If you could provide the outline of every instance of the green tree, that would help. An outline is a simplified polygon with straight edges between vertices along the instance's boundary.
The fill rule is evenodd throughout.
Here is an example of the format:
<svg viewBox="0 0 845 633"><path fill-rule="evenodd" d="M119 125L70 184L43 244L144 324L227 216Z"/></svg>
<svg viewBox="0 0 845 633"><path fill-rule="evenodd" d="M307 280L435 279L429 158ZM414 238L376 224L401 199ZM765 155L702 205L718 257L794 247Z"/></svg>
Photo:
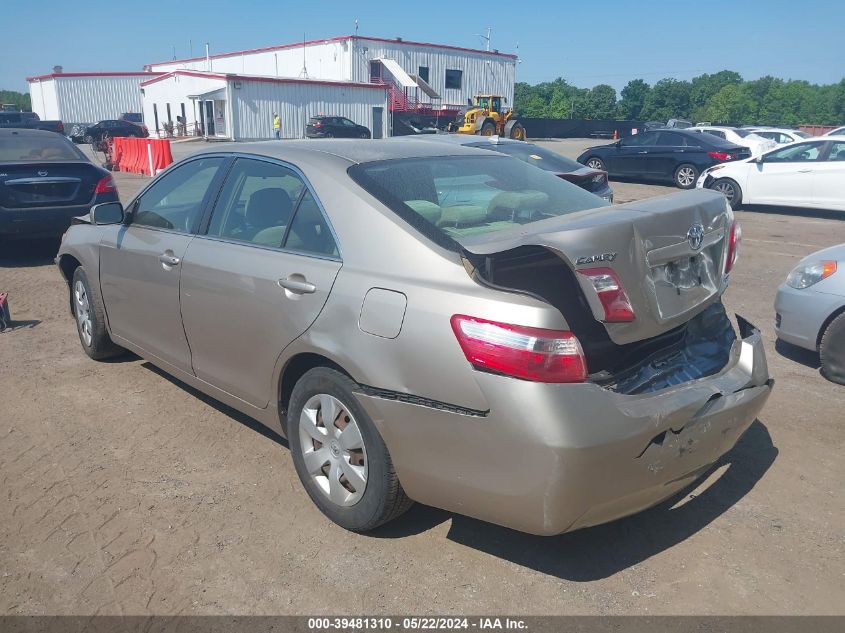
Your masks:
<svg viewBox="0 0 845 633"><path fill-rule="evenodd" d="M685 81L681 81L668 77L657 82L647 96L641 115L643 119L665 121L671 118L687 118L690 114L690 96L691 84Z"/></svg>
<svg viewBox="0 0 845 633"><path fill-rule="evenodd" d="M29 94L6 90L0 90L0 103L5 104L12 104L24 111L31 111L31 102Z"/></svg>
<svg viewBox="0 0 845 633"><path fill-rule="evenodd" d="M758 105L754 100L750 92L743 85L735 84L726 84L708 100L702 111L705 113L705 117L714 123L735 124L742 124L754 119L758 110Z"/></svg>
<svg viewBox="0 0 845 633"><path fill-rule="evenodd" d="M609 85L605 84L599 84L592 88L585 97L584 103L587 109L586 118L601 119L614 119L616 112L616 101L617 97L615 89Z"/></svg>
<svg viewBox="0 0 845 633"><path fill-rule="evenodd" d="M631 120L640 120L646 100L651 88L643 79L635 79L628 82L625 87L621 90L621 98L617 105L617 114L619 118Z"/></svg>
<svg viewBox="0 0 845 633"><path fill-rule="evenodd" d="M707 112L708 105L711 99L721 91L724 86L731 85L739 85L743 83L742 77L735 71L724 70L714 74L703 74L692 79L690 83L690 112L691 118L697 121L707 118L712 118Z"/></svg>

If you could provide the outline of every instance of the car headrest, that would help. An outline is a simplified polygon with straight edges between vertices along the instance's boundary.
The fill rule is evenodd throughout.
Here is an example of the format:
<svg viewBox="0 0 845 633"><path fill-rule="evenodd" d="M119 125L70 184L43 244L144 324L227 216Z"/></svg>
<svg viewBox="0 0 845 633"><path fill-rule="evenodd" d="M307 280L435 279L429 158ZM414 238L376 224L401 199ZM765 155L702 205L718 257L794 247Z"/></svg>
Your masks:
<svg viewBox="0 0 845 633"><path fill-rule="evenodd" d="M285 190L280 188L264 188L253 192L248 201L244 218L249 225L256 228L264 228L274 226L285 225L289 222L292 210L292 203L289 196Z"/></svg>

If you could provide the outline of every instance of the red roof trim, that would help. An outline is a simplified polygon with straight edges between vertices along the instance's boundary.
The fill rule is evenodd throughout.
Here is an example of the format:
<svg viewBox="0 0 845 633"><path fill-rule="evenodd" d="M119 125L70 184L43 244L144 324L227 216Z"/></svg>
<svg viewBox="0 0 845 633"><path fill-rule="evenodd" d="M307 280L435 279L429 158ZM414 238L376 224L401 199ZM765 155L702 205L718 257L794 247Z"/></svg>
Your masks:
<svg viewBox="0 0 845 633"><path fill-rule="evenodd" d="M501 57L517 60L517 55L462 47L412 41L360 36L347 35L337 37L287 44L235 51L210 55L210 59L216 59L265 52L269 52L313 45L344 41L352 39L404 45L436 48ZM164 61L147 64L143 68L149 68L153 66L178 63L184 63L205 60L205 56Z"/></svg>
<svg viewBox="0 0 845 633"><path fill-rule="evenodd" d="M175 70L158 76L154 78L141 83L141 88L176 75L227 80L237 80L267 83L323 85L337 87L355 87L373 89L387 90L388 86L384 84L377 84L353 82L322 80L258 76L234 74L227 74L182 70Z"/></svg>
<svg viewBox="0 0 845 633"><path fill-rule="evenodd" d="M25 79L29 82L51 79L69 77L85 77L138 76L155 76L163 74L159 72L139 71L134 72L84 72L62 73L52 73L38 76L28 77Z"/></svg>

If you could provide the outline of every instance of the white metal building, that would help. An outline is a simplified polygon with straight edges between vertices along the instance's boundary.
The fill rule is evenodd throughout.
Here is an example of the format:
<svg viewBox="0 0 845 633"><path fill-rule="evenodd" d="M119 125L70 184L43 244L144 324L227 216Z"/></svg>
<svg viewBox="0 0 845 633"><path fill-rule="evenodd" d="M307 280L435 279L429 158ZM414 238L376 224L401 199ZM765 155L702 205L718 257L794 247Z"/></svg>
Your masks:
<svg viewBox="0 0 845 633"><path fill-rule="evenodd" d="M116 119L124 112L141 112L141 101L140 82L158 75L148 72L116 72L112 73L91 72L87 73L55 73L27 78L30 90L32 109L43 120L61 120L68 126L75 124L92 124L104 119Z"/></svg>
<svg viewBox="0 0 845 633"><path fill-rule="evenodd" d="M303 138L308 118L321 114L346 117L371 129L374 139L389 136L388 91L386 86L377 84L258 76L229 73L211 73L188 70L176 70L150 79L142 83L144 120L152 133L163 128L165 121L177 125L178 117L183 118L189 134L198 127L206 136L236 140L270 139L274 137L272 125L273 113L277 111L281 120L281 137L286 138Z"/></svg>
<svg viewBox="0 0 845 633"><path fill-rule="evenodd" d="M300 77L312 79L352 82L388 81L401 89L410 89L412 98L444 108L464 106L476 93L492 93L504 95L507 105L512 105L517 59L515 55L444 45L360 36L344 36L333 38L149 64L144 69L156 72L187 70L281 77ZM431 88L428 92L419 80Z"/></svg>

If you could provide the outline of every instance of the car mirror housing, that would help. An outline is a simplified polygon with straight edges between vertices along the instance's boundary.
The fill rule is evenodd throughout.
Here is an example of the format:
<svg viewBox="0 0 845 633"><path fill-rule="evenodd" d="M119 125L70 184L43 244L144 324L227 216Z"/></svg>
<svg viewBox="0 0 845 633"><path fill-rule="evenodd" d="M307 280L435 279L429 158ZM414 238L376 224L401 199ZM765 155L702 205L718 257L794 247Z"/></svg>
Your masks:
<svg viewBox="0 0 845 633"><path fill-rule="evenodd" d="M764 163L764 159L763 155L758 155L754 160L754 162L760 164Z"/></svg>
<svg viewBox="0 0 845 633"><path fill-rule="evenodd" d="M125 213L121 202L108 202L95 205L91 208L90 214L92 223L98 225L103 225L118 224L123 222Z"/></svg>

